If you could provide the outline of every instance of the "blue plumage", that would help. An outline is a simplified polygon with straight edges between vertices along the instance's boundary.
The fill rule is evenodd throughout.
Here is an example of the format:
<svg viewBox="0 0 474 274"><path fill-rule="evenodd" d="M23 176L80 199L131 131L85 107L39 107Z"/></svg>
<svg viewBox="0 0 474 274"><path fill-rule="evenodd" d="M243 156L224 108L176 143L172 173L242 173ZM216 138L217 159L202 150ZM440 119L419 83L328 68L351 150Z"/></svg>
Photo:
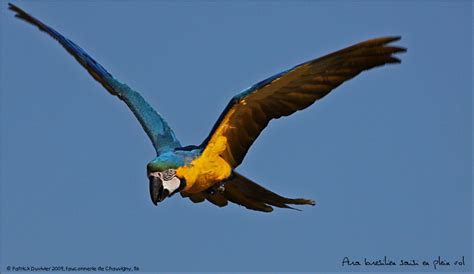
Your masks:
<svg viewBox="0 0 474 274"><path fill-rule="evenodd" d="M73 42L63 36L55 30L28 14L13 4L9 4L10 9L16 12L17 17L38 27L40 30L45 32L58 41L85 69L113 95L117 96L127 104L142 126L149 137L158 154L164 151L170 150L181 146L175 135L167 123L146 101L140 94L126 85L121 83L117 80L104 68L91 57L80 47Z"/></svg>
<svg viewBox="0 0 474 274"><path fill-rule="evenodd" d="M13 4L8 7L16 13L16 17L36 26L59 42L91 75L113 95L125 102L138 120L153 144L157 155L147 166L152 201L156 204L174 193L180 192L183 197L188 197L194 202L208 201L221 207L227 205L229 201L250 209L267 212L272 211L272 206L289 208L289 204L305 205L314 205L314 201L303 199L292 199L283 197L268 190L237 173L234 169L240 165L252 144L271 120L290 115L295 112L304 109L325 96L336 87L366 70L387 64L401 62L393 54L404 52L405 48L390 46L391 42L397 41L401 37L383 37L369 40L319 58L301 64L270 77L244 90L232 98L207 137L200 146L182 146L165 120L148 103L139 93L116 79L80 47L73 42Z"/></svg>

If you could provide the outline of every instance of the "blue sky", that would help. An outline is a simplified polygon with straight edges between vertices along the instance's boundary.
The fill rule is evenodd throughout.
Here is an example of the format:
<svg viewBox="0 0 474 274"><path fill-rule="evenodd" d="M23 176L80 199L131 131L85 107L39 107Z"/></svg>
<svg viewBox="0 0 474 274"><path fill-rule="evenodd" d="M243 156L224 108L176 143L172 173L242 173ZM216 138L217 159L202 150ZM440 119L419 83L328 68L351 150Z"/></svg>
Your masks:
<svg viewBox="0 0 474 274"><path fill-rule="evenodd" d="M401 65L382 67L365 73L346 83L309 109L271 123L252 147L239 171L272 190L286 196L316 199L318 206L302 208L302 212L279 209L270 214L255 212L233 205L220 209L207 203L195 204L176 196L155 207L150 201L145 166L154 156L153 147L125 104L110 95L52 39L35 28L15 19L3 0L0 7L1 33L1 270L9 266L137 266L144 271L366 271L375 268L341 267L344 256L356 260L384 258L434 261L439 255L451 262L464 255L467 266L442 268L437 271L472 271L472 94L472 9L470 1L365 2L361 1L321 2L218 2L102 1L75 1L66 3L57 1L14 2L80 45L116 77L140 92L168 121L183 144L199 144L205 137L230 98L242 89L294 65L370 38L388 35L400 35L404 38L397 44L408 48ZM433 270L429 268L386 267L375 270Z"/></svg>

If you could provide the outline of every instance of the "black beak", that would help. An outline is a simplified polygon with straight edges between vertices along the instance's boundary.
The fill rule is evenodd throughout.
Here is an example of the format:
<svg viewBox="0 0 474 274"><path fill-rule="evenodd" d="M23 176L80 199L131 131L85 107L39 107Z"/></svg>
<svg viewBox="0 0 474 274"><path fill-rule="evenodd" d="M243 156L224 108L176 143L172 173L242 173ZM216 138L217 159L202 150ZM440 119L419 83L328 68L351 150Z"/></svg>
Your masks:
<svg viewBox="0 0 474 274"><path fill-rule="evenodd" d="M153 204L156 205L167 197L169 193L169 191L164 189L160 178L152 176L149 176L149 182L150 194Z"/></svg>

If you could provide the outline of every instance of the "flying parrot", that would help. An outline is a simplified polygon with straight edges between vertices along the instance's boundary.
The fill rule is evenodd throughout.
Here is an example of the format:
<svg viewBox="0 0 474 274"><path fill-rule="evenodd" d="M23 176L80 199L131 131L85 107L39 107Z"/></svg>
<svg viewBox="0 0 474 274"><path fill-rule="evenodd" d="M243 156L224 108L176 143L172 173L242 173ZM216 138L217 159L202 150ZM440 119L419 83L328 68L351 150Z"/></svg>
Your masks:
<svg viewBox="0 0 474 274"><path fill-rule="evenodd" d="M393 54L405 52L405 48L391 45L393 41L398 41L401 37L381 37L365 41L316 59L305 62L268 78L244 90L232 98L220 116L207 137L200 145L182 146L171 128L161 115L136 91L116 79L102 66L77 45L50 27L13 4L9 4L9 9L15 12L17 17L35 26L56 40L109 92L124 102L131 110L145 131L156 151L156 157L147 164L147 174L149 181L149 188L152 202L156 205L178 192L196 203L206 200L220 207L225 207L229 201L250 209L265 212L272 212L272 206L283 208L293 208L289 205L316 205L313 200L299 198L295 199L283 197L265 188L242 175L235 170L242 162L246 154L256 139L271 120L290 115L297 111L305 109L343 83L364 71L387 64L401 63Z"/></svg>

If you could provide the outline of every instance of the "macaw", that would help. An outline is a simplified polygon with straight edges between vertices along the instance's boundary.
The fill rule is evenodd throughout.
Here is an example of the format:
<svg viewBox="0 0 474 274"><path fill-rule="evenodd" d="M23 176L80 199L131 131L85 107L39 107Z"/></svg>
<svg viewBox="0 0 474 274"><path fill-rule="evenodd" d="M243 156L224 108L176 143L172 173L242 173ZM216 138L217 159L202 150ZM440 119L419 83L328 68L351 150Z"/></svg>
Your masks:
<svg viewBox="0 0 474 274"><path fill-rule="evenodd" d="M178 192L196 203L206 200L220 207L224 207L230 202L258 211L271 212L273 206L281 208L293 208L289 205L316 205L313 200L299 198L295 199L283 197L265 188L242 175L235 170L242 162L246 154L256 139L271 120L290 115L297 111L305 109L340 85L363 71L388 64L402 62L393 54L405 52L406 48L390 45L393 41L398 41L400 37L381 37L365 41L316 59L305 62L268 78L244 90L232 98L220 116L207 137L200 145L182 146L171 128L159 113L155 111L139 93L116 79L101 65L76 44L59 33L13 4L9 4L9 9L16 13L15 16L35 26L56 40L109 92L124 102L131 110L150 139L157 156L146 165L151 199L155 205Z"/></svg>

